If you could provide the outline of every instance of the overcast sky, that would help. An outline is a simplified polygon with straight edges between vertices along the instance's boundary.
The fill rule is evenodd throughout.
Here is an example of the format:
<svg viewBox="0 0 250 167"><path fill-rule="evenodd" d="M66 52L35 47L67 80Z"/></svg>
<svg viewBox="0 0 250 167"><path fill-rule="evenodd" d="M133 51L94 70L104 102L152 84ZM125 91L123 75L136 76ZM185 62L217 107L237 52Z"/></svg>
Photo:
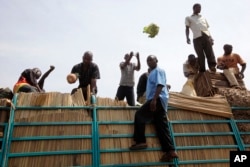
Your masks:
<svg viewBox="0 0 250 167"><path fill-rule="evenodd" d="M135 73L135 77L136 85L140 75L147 70L146 59L148 55L153 54L157 56L159 61L159 66L166 71L168 83L172 86L171 90L177 92L181 91L182 87L186 80L183 74L182 65L189 54L194 53L193 44L190 45L186 44L185 29L184 21L185 17L192 14L192 7L194 3L200 3L202 6L201 14L205 16L210 26L210 31L214 39L214 50L216 57L223 54L223 45L227 43L232 44L235 52L241 55L244 60L248 63L250 59L250 49L249 45L250 33L250 4L249 0L201 0L197 1L191 0L74 0L0 0L0 87L8 87L12 89L20 74L24 69L29 68L38 67L44 72L49 69L49 65L54 65L55 69L46 80L45 85L46 92L54 91L64 93L70 93L73 88L78 86L78 83L69 85L66 81L66 77L70 72L74 65L81 62L83 53L88 50L94 53L93 61L99 65L101 75L101 79L97 81L98 87L98 96L114 98L120 79L120 73L119 64L123 60L124 54L132 51L140 53L141 63L142 67L140 71ZM143 27L148 25L155 22L160 28L159 34L154 38L148 38L147 34L143 34ZM244 81L248 89L250 86L250 69L247 64ZM135 57L131 61L136 62Z"/></svg>

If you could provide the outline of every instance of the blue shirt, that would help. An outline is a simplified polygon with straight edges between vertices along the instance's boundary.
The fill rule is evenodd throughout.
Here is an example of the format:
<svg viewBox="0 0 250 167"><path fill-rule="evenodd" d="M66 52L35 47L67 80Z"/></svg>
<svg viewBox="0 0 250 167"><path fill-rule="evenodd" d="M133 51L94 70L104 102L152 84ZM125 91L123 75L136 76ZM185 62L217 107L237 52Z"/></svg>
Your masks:
<svg viewBox="0 0 250 167"><path fill-rule="evenodd" d="M158 85L162 85L163 86L162 90L159 95L159 97L161 101L161 103L164 109L167 111L167 108L169 96L166 86L167 81L166 79L166 75L164 70L157 67L156 68L151 71L150 71L147 82L146 95L146 99L148 100L152 100L156 91Z"/></svg>

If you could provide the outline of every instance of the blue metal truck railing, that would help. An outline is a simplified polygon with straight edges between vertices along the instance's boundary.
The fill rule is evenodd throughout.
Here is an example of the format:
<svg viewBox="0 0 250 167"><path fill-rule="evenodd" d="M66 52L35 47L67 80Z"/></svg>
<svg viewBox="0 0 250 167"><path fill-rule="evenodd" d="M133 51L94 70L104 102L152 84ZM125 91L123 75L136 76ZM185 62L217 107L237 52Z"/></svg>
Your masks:
<svg viewBox="0 0 250 167"><path fill-rule="evenodd" d="M1 140L3 144L0 156L1 167L7 167L8 165L9 158L19 157L34 156L54 155L77 154L86 154L84 153L92 154L92 166L97 167L110 167L117 166L115 167L144 166L159 166L171 164L173 166L178 167L178 165L192 164L221 163L229 163L229 157L226 159L194 160L182 160L176 159L170 163L155 162L127 164L102 164L100 159L101 153L129 152L129 149L100 149L100 139L105 138L132 138L132 134L123 134L101 135L99 133L99 126L104 124L123 125L128 125L133 124L133 121L98 121L98 112L102 112L102 110L135 110L140 107L128 107L106 106L96 106L96 99L92 96L91 100L93 105L91 106L64 106L42 107L30 107L32 106L20 107L16 106L17 95L15 95L12 101L15 107L10 109L10 116L9 123L0 124L0 126L4 126L4 136ZM196 120L195 121L187 120L170 120L169 125L173 142L175 141L175 137L186 136L212 136L216 135L223 136L233 136L237 144L233 145L189 146L177 146L175 142L174 143L176 147L177 151L183 150L215 149L222 148L235 149L243 151L250 147L250 144L244 144L241 135L250 135L250 132L240 132L237 126L238 123L250 123L249 120L237 120L229 119L227 120L204 120L200 121ZM80 109L92 109L92 121L76 122L34 122L30 123L20 122L15 122L14 119L15 112L22 110L46 110L69 109L75 110ZM11 143L14 141L39 140L59 140L62 139L92 139L92 150L76 150L54 151L19 153L11 153L10 150ZM83 135L61 136L44 136L22 137L13 137L12 135L14 127L21 126L55 126L58 125L91 125L92 129L91 135ZM231 132L211 132L203 133L205 132L179 133L175 133L172 127L176 124L215 124L229 124L232 130ZM250 107L232 107L232 110L250 110ZM149 148L144 151L159 151L161 148ZM156 134L147 134L148 137L154 137ZM178 108L168 107L168 110L175 110Z"/></svg>
<svg viewBox="0 0 250 167"><path fill-rule="evenodd" d="M4 132L6 132L5 137L4 136L6 143L2 146L4 147L3 152L2 161L2 167L7 167L9 158L20 157L36 156L53 155L57 155L78 154L83 154L88 153L92 154L92 165L88 167L97 166L99 166L95 163L97 162L95 158L96 158L95 153L96 148L95 143L92 143L92 149L90 150L76 150L54 151L34 152L22 153L10 153L10 148L12 140L13 141L22 141L37 140L35 141L42 140L54 140L75 139L88 139L95 140L95 133L94 128L93 121L87 122L86 121L82 122L45 122L47 123L42 122L26 123L25 122L17 123L14 120L14 118L15 112L19 112L21 110L44 110L71 109L75 110L80 109L92 109L92 107L90 106L79 106L81 107L65 106L40 107L28 106L24 107L20 107L16 106L17 97L17 93L13 99L13 103L15 107L16 108L11 108L9 121L8 125L9 129ZM16 138L12 136L13 132L13 129L17 126L44 126L44 125L48 126L65 125L91 125L92 129L92 133L91 135L87 135L57 136L42 136L26 137L22 137Z"/></svg>

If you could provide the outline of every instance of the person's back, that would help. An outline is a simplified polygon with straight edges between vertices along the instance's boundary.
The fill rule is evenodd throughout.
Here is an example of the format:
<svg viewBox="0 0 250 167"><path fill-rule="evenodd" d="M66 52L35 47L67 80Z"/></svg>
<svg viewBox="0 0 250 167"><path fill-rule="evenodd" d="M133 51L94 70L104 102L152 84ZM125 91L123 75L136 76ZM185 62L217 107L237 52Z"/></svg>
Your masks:
<svg viewBox="0 0 250 167"><path fill-rule="evenodd" d="M187 57L189 58L184 62L183 67L183 72L185 77L189 78L193 78L194 75L198 73L199 67L197 57L196 59L195 55L191 54Z"/></svg>
<svg viewBox="0 0 250 167"><path fill-rule="evenodd" d="M190 54L188 57L188 58L183 65L183 72L185 77L187 77L187 80L183 86L182 89L180 93L190 96L197 96L194 86L194 79L196 74L198 74L199 67L198 64L197 59L194 54Z"/></svg>
<svg viewBox="0 0 250 167"><path fill-rule="evenodd" d="M146 72L142 74L139 78L139 80L137 86L137 101L142 104L146 101L146 89L147 81L149 73L150 72Z"/></svg>
<svg viewBox="0 0 250 167"><path fill-rule="evenodd" d="M33 69L27 69L22 72L20 78L19 79L20 81L22 77L26 79L24 80L28 81L26 82L32 86L35 86L37 84L37 80L35 75L35 71L34 73Z"/></svg>
<svg viewBox="0 0 250 167"><path fill-rule="evenodd" d="M38 84L37 79L39 79L41 75L42 74L40 69L38 68L34 68L32 69L25 69L21 74L17 82L14 86L13 91L13 93L24 92L42 92L42 91Z"/></svg>

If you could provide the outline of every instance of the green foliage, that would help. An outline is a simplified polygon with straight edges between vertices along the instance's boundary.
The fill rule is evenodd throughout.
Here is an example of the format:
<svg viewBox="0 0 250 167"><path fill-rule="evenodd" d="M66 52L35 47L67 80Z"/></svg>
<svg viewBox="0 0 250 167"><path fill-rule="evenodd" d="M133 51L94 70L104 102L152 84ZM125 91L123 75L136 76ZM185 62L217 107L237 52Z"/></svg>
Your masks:
<svg viewBox="0 0 250 167"><path fill-rule="evenodd" d="M144 33L150 34L148 36L148 37L153 38L158 34L159 30L159 28L156 24L152 23L149 25L144 27L143 32Z"/></svg>

